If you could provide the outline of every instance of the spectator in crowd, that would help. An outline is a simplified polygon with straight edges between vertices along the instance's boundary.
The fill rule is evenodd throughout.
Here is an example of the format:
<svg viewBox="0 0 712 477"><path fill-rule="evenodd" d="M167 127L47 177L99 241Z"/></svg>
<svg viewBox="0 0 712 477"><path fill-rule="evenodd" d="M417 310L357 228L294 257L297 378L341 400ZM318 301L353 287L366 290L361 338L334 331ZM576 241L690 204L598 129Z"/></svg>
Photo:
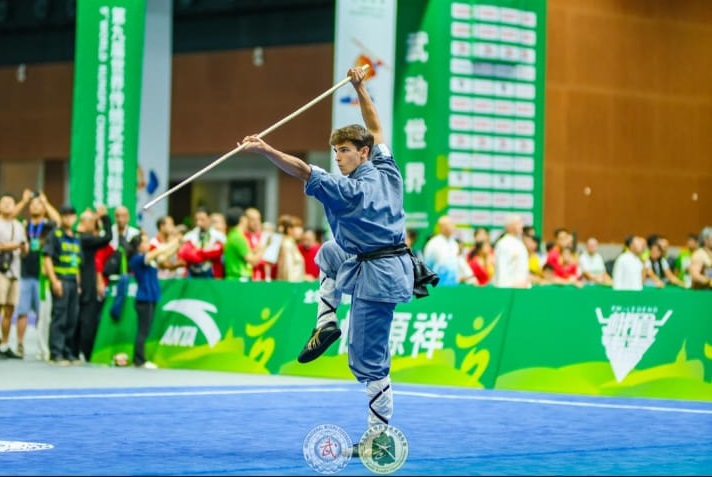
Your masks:
<svg viewBox="0 0 712 477"><path fill-rule="evenodd" d="M156 226L157 232L150 242L150 250L153 250L170 241L175 237L180 236L172 215L165 215L156 220ZM164 279L181 277L185 275L185 264L183 260L179 258L177 251L171 255L161 254L159 262L157 260L158 275L159 279Z"/></svg>
<svg viewBox="0 0 712 477"><path fill-rule="evenodd" d="M551 263L545 263L542 269L543 279L539 284L542 285L551 285L574 286L579 288L583 287L583 282L574 277L566 278L562 278L561 276L557 275ZM568 247L563 250L563 255L567 254L566 250L570 250Z"/></svg>
<svg viewBox="0 0 712 477"><path fill-rule="evenodd" d="M227 229L226 218L224 214L220 212L212 212L210 215L211 226L213 230L215 230L225 235L227 234Z"/></svg>
<svg viewBox="0 0 712 477"><path fill-rule="evenodd" d="M112 226L112 238L110 244L114 251L122 249L125 252L130 241L134 237L140 234L140 229L129 224L130 220L130 214L128 209L126 206L120 205L115 208L114 213L114 222Z"/></svg>
<svg viewBox="0 0 712 477"><path fill-rule="evenodd" d="M298 243L298 247L304 259L305 275L305 280L311 281L317 279L319 275L319 269L315 260L317 252L320 248L321 244L318 240L314 228L305 228Z"/></svg>
<svg viewBox="0 0 712 477"><path fill-rule="evenodd" d="M460 245L455 234L456 230L455 224L448 215L443 215L438 219L437 226L437 233L426 242L423 252L423 258L424 262L431 270L437 274L440 280L439 285L444 286L453 286L459 284L459 267Z"/></svg>
<svg viewBox="0 0 712 477"><path fill-rule="evenodd" d="M494 275L494 256L492 252L492 247L489 241L476 241L468 254L468 264L477 282L481 286L488 285L493 277Z"/></svg>
<svg viewBox="0 0 712 477"><path fill-rule="evenodd" d="M614 290L642 290L645 271L643 262L641 257L646 245L646 240L641 236L634 235L626 238L623 252L615 259L612 277L612 286Z"/></svg>
<svg viewBox="0 0 712 477"><path fill-rule="evenodd" d="M522 233L523 237L527 236L532 237L536 236L536 231L534 226L532 225L526 225L523 227L523 231Z"/></svg>
<svg viewBox="0 0 712 477"><path fill-rule="evenodd" d="M51 315L50 295L47 289L47 279L42 269L41 250L47 236L60 221L59 213L50 203L43 192L34 193L27 188L16 210L19 214L24 207L28 206L28 218L25 225L25 232L28 239L26 250L21 259L21 265L20 294L16 312L17 355L24 357L24 337L30 312L35 312L38 346L38 357L44 361L49 360L49 322Z"/></svg>
<svg viewBox="0 0 712 477"><path fill-rule="evenodd" d="M473 242L487 242L491 244L491 238L490 231L485 227L478 226L480 227L476 227L473 233Z"/></svg>
<svg viewBox="0 0 712 477"><path fill-rule="evenodd" d="M13 195L7 193L0 196L0 259L0 284L0 314L2 314L1 329L2 336L0 344L0 357L5 358L19 359L23 357L11 349L9 343L13 312L18 301L20 289L21 265L21 254L27 252L27 241L24 225L15 218L17 202Z"/></svg>
<svg viewBox="0 0 712 477"><path fill-rule="evenodd" d="M552 246L547 251L547 257L545 263L550 263L552 271L558 276L566 279L567 273L563 270L563 266L561 258L561 253L564 248L571 245L572 241L572 237L567 228L557 228L554 233L555 240Z"/></svg>
<svg viewBox="0 0 712 477"><path fill-rule="evenodd" d="M276 279L285 281L300 282L305 280L305 263L304 258L298 247L298 242L300 239L303 231L302 222L300 218L287 214L280 216L278 223L278 227L283 233L276 270Z"/></svg>
<svg viewBox="0 0 712 477"><path fill-rule="evenodd" d="M522 235L522 240L528 252L528 261L529 277L531 285L538 285L545 284L545 280L543 271L542 258L539 254L540 244L540 238L535 235L527 235L526 233Z"/></svg>
<svg viewBox="0 0 712 477"><path fill-rule="evenodd" d="M406 229L406 244L411 250L414 254L416 256L421 260L423 259L422 249L421 251L419 247L416 249L416 244L419 237L419 232L415 229Z"/></svg>
<svg viewBox="0 0 712 477"><path fill-rule="evenodd" d="M645 277L644 286L649 286L662 288L669 284L675 285L684 288L685 286L684 282L674 275L671 269L668 261L663 255L663 251L658 240L649 245L649 255L645 262Z"/></svg>
<svg viewBox="0 0 712 477"><path fill-rule="evenodd" d="M468 262L468 251L460 239L457 239L458 247L457 265L458 283L462 284L478 286L477 280Z"/></svg>
<svg viewBox="0 0 712 477"><path fill-rule="evenodd" d="M47 238L42 250L45 269L51 285L52 293L52 318L50 326L50 363L59 365L80 364L83 362L72 352L79 312L79 301L80 269L82 261L81 241L73 229L73 225L76 220L76 211L72 205L64 205L59 210L61 218L60 223Z"/></svg>
<svg viewBox="0 0 712 477"><path fill-rule="evenodd" d="M109 249L105 250L102 248L99 253L99 260L94 263L101 262L102 268L97 270L101 271L109 283L117 284L118 281L126 282L129 273L128 266L128 257L130 242L131 239L140 233L139 229L129 224L130 218L129 209L125 206L121 205L114 208L114 222L111 228L111 240L109 244Z"/></svg>
<svg viewBox="0 0 712 477"><path fill-rule="evenodd" d="M82 259L80 270L80 296L78 319L74 340L72 346L72 354L90 362L104 299L98 292L97 273L95 256L98 250L110 244L112 237L112 225L106 206L97 206L95 212L88 208L81 214L77 230L81 245Z"/></svg>
<svg viewBox="0 0 712 477"><path fill-rule="evenodd" d="M135 367L150 369L158 368L155 364L146 359L145 345L155 313L156 306L159 301L161 292L156 263L161 255L173 255L180 246L180 240L177 235L165 243L160 244L150 251L150 238L143 232L131 239L130 248L129 265L137 285L137 289L134 304L137 316L137 331L134 343L133 358L133 363Z"/></svg>
<svg viewBox="0 0 712 477"><path fill-rule="evenodd" d="M109 274L108 272L110 267L106 265L114 252L114 251L110 244L98 249L95 253L94 259L96 272L97 296L100 300L105 300L107 289L110 284Z"/></svg>
<svg viewBox="0 0 712 477"><path fill-rule="evenodd" d="M650 256L650 250L653 244L657 243L660 247L662 255L662 259L666 260L671 269L674 264L674 262L669 255L669 241L667 237L659 233L651 233L646 239L647 246L641 255L641 259L645 262Z"/></svg>
<svg viewBox="0 0 712 477"><path fill-rule="evenodd" d="M692 287L694 289L701 289L712 290L712 226L704 227L700 234L700 247L692 254L689 268L690 272Z"/></svg>
<svg viewBox="0 0 712 477"><path fill-rule="evenodd" d="M194 212L195 227L184 236L184 240L179 252L179 256L186 264L187 276L191 278L211 278L220 279L224 277L224 268L222 260L224 243L226 239L225 235L212 228L209 213L206 208L200 207Z"/></svg>
<svg viewBox="0 0 712 477"><path fill-rule="evenodd" d="M579 255L578 261L582 278L585 283L603 285L608 286L612 285L612 278L607 272L604 260L598 249L599 245L597 238L593 237L589 237L586 242L586 247L583 253Z"/></svg>
<svg viewBox="0 0 712 477"><path fill-rule="evenodd" d="M679 279L681 279L685 284L686 288L692 288L692 282L689 267L692 255L699 247L698 233L689 233L687 237L685 246L682 247L675 259L673 267L673 271Z"/></svg>
<svg viewBox="0 0 712 477"><path fill-rule="evenodd" d="M260 248L265 247L269 238L269 233L263 230L263 225L261 212L256 207L250 207L244 210L247 221L245 235L253 252L257 253ZM266 269L265 261L261 262L253 266L252 274L252 280L257 281L266 280L270 278Z"/></svg>
<svg viewBox="0 0 712 477"><path fill-rule="evenodd" d="M578 264L578 260L573 247L569 245L562 248L560 258L560 265L559 272L553 271L566 281L574 283L580 281L581 272Z"/></svg>
<svg viewBox="0 0 712 477"><path fill-rule="evenodd" d="M228 232L224 249L225 279L236 279L244 281L248 281L252 279L253 267L262 262L262 255L264 248L264 244L258 244L254 250L251 248L245 233L247 229L247 217L241 207L233 207L228 209L225 215Z"/></svg>
<svg viewBox="0 0 712 477"><path fill-rule="evenodd" d="M529 276L529 254L522 240L522 234L523 224L521 216L513 214L507 216L504 226L504 233L497 241L495 245L494 255L495 259L493 285L497 287L512 288L529 288L531 284Z"/></svg>
<svg viewBox="0 0 712 477"><path fill-rule="evenodd" d="M581 278L581 273L578 265L578 261L572 246L564 246L561 251L560 258L561 266L557 272L551 263L545 263L542 269L544 277L544 284L565 285L572 285L581 288L584 284Z"/></svg>
<svg viewBox="0 0 712 477"><path fill-rule="evenodd" d="M669 267L672 271L675 261L675 257L672 256L670 252L670 244L669 240L665 235L659 234L657 242L661 248L662 258L663 259L668 262Z"/></svg>

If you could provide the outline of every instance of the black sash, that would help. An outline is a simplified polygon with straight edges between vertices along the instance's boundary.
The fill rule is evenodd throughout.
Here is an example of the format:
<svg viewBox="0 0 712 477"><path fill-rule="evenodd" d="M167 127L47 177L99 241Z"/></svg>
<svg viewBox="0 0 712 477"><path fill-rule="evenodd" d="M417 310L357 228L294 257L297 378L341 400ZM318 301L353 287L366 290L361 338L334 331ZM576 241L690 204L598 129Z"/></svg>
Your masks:
<svg viewBox="0 0 712 477"><path fill-rule="evenodd" d="M357 255L356 259L360 262L364 261L368 261L380 258L394 257L404 255L409 252L409 250L405 243L400 243L400 244L389 246L372 251L364 253Z"/></svg>
<svg viewBox="0 0 712 477"><path fill-rule="evenodd" d="M386 247L357 255L356 259L360 262L367 261L380 258L393 257L409 254L412 262L414 275L414 281L413 294L416 299L429 296L426 285L436 286L439 281L439 276L426 266L426 264L407 247L405 243L395 245Z"/></svg>

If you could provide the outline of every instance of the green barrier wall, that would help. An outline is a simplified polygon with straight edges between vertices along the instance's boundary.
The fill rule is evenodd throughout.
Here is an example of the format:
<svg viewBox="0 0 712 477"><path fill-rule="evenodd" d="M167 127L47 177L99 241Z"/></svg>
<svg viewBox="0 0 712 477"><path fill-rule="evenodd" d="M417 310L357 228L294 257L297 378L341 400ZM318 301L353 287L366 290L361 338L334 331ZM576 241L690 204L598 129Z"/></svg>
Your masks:
<svg viewBox="0 0 712 477"><path fill-rule="evenodd" d="M449 385L478 388L522 390L613 396L657 397L712 401L712 293L673 289L626 292L600 287L575 288L551 286L524 290L463 287L433 288L430 297L397 306L391 335L392 377L395 382ZM161 283L163 293L147 344L147 357L161 367L340 378L353 378L347 366L345 339L338 340L320 359L305 365L295 360L315 323L317 283L256 282L252 283L204 280L166 280ZM124 351L131 356L136 327L132 285L120 319L114 322L109 315L111 297L103 312L91 362L110 365L115 354ZM337 313L345 337L348 326L349 304L344 302Z"/></svg>

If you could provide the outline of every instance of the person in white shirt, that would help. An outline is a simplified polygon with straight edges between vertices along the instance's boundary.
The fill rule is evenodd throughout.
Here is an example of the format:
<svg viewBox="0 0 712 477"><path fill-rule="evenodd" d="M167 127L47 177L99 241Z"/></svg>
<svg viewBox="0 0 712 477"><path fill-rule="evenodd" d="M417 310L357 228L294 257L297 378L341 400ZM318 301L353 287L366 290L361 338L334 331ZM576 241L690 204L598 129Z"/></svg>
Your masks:
<svg viewBox="0 0 712 477"><path fill-rule="evenodd" d="M612 283L612 278L607 272L603 258L598 249L598 240L594 237L589 237L586 243L586 249L579 257L579 266L583 278L586 283L590 283L610 286Z"/></svg>
<svg viewBox="0 0 712 477"><path fill-rule="evenodd" d="M460 269L459 265L460 259L460 245L455 234L456 230L455 224L449 216L445 215L438 218L438 234L430 238L425 245L423 252L423 261L431 270L437 274L440 280L439 286L454 286L459 284Z"/></svg>
<svg viewBox="0 0 712 477"><path fill-rule="evenodd" d="M110 243L113 250L118 250L119 246L121 246L126 249L131 240L140 233L139 229L129 224L130 215L127 207L122 205L116 207L114 211L114 223L112 226L112 239Z"/></svg>
<svg viewBox="0 0 712 477"><path fill-rule="evenodd" d="M511 288L528 288L532 285L530 284L529 265L529 253L522 239L523 229L523 221L521 216L517 215L511 215L506 218L504 234L496 241L494 252L495 262L495 270L492 284L496 287Z"/></svg>
<svg viewBox="0 0 712 477"><path fill-rule="evenodd" d="M612 278L613 281L612 286L614 290L642 290L644 277L644 264L640 256L646 246L646 240L641 236L632 236L627 238L625 242L626 248L616 259L614 263Z"/></svg>

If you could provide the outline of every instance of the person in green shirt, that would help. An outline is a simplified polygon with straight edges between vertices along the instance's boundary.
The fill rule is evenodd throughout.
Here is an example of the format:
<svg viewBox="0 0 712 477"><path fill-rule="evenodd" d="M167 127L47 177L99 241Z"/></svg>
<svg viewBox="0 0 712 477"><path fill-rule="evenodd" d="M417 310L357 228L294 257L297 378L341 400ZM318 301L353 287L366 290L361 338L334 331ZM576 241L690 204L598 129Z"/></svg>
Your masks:
<svg viewBox="0 0 712 477"><path fill-rule="evenodd" d="M252 276L252 268L261 261L264 250L264 246L258 246L254 251L250 247L245 232L247 224L247 219L242 208L238 207L233 207L226 212L225 217L227 228L227 237L223 253L225 272L225 279L238 279L244 281L250 280Z"/></svg>

